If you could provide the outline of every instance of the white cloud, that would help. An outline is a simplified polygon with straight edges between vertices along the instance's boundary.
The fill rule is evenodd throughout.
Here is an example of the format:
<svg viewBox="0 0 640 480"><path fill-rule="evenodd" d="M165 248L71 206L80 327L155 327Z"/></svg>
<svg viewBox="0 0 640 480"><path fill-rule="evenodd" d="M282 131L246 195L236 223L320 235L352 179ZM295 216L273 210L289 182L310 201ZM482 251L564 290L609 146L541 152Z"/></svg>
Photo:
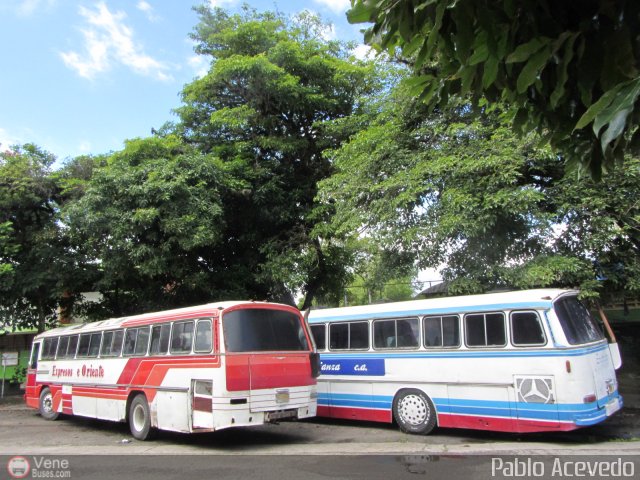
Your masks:
<svg viewBox="0 0 640 480"><path fill-rule="evenodd" d="M79 143L76 149L76 150L82 154L87 154L91 153L92 149L92 145L91 142L84 140Z"/></svg>
<svg viewBox="0 0 640 480"><path fill-rule="evenodd" d="M134 33L124 22L126 14L122 12L111 13L104 2L99 2L94 11L80 5L79 14L86 19L88 27L81 30L85 41L85 51L81 53L75 51L61 52L61 58L68 67L74 70L81 76L88 79L92 79L98 74L109 70L118 63L128 67L140 75L150 76L163 81L173 80L171 76L166 73L168 67L159 61L144 53L142 46L134 41Z"/></svg>
<svg viewBox="0 0 640 480"><path fill-rule="evenodd" d="M210 8L221 7L219 8L231 7L239 4L241 0L209 0L208 4L212 7Z"/></svg>
<svg viewBox="0 0 640 480"><path fill-rule="evenodd" d="M149 21L154 22L159 20L160 16L156 14L154 9L146 0L141 0L137 3L136 8L144 13L147 17Z"/></svg>
<svg viewBox="0 0 640 480"><path fill-rule="evenodd" d="M23 143L21 140L11 134L6 130L0 126L0 152L9 151L11 146Z"/></svg>
<svg viewBox="0 0 640 480"><path fill-rule="evenodd" d="M55 4L55 0L20 0L16 2L15 11L18 15L23 16L29 16L45 8L51 7Z"/></svg>
<svg viewBox="0 0 640 480"><path fill-rule="evenodd" d="M187 61L188 65L192 68L198 78L202 78L208 74L210 65L210 60L204 56L200 55L194 55L189 57Z"/></svg>
<svg viewBox="0 0 640 480"><path fill-rule="evenodd" d="M373 50L370 46L363 44L358 44L352 51L355 57L361 60L371 60L375 58L376 54L375 50Z"/></svg>
<svg viewBox="0 0 640 480"><path fill-rule="evenodd" d="M340 13L344 13L351 8L351 4L350 0L314 0L314 2L323 6L324 6L333 12L338 14Z"/></svg>

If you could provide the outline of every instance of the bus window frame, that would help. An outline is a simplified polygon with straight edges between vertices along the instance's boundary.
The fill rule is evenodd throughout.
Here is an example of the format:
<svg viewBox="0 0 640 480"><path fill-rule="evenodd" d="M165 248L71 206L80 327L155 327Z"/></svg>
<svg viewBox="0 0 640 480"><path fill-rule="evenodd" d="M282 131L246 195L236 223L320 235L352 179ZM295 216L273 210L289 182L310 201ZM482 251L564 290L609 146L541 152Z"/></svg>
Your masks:
<svg viewBox="0 0 640 480"><path fill-rule="evenodd" d="M170 346L171 336L173 328L173 322L165 322L152 325L151 326L148 351L148 356L154 356L161 357L171 355L170 350ZM167 326L169 331L168 336L167 349L163 352L156 352L158 353L152 351L154 329L159 329L160 335L158 339L160 343L161 338L162 328Z"/></svg>
<svg viewBox="0 0 640 480"><path fill-rule="evenodd" d="M371 342L372 338L371 331L371 322L368 318L367 320L353 320L345 321L341 322L329 323L329 332L327 345L328 351L345 352L353 351L362 352L369 351L371 348ZM356 323L367 323L368 346L364 348L351 348L351 329L350 325ZM331 328L337 325L348 325L348 344L347 348L331 348Z"/></svg>
<svg viewBox="0 0 640 480"><path fill-rule="evenodd" d="M530 310L513 310L509 312L509 340L512 346L517 348L538 347L542 347L548 345L548 338L544 326L542 319L538 311L534 310ZM536 317L541 330L544 341L542 343L526 344L515 343L513 333L514 331L512 317L513 319L513 314L517 314L519 313L533 313Z"/></svg>
<svg viewBox="0 0 640 480"><path fill-rule="evenodd" d="M212 318L205 317L201 318L195 319L195 323L194 328L192 342L192 352L198 354L210 354L213 352L214 340L213 338L214 334L214 326ZM210 346L208 350L199 350L196 348L198 335L198 328L199 324L204 322L208 322L210 326L209 335L210 333ZM170 348L170 342L169 345Z"/></svg>
<svg viewBox="0 0 640 480"><path fill-rule="evenodd" d="M507 315L505 311L496 310L498 311L485 311L469 312L464 314L463 319L464 342L466 347L472 349L494 349L507 347L509 340L509 336L507 330ZM485 342L488 342L487 326L486 321L487 315L491 315L494 314L498 314L502 315L502 323L504 335L504 344L490 344L486 343L482 345L469 345L468 340L466 319L470 316L475 316L480 315L484 316L484 334Z"/></svg>
<svg viewBox="0 0 640 480"><path fill-rule="evenodd" d="M462 319L460 314L435 314L431 315L424 315L421 320L421 332L423 337L422 344L423 348L430 350L445 349L460 349L462 345L463 331ZM456 345L449 345L431 346L426 345L427 338L425 334L425 320L431 318L440 318L440 329L443 333L443 328L442 319L446 317L455 317L457 321L458 329L458 341Z"/></svg>
<svg viewBox="0 0 640 480"><path fill-rule="evenodd" d="M422 326L421 320L419 316L405 316L401 317L376 318L371 321L370 342L370 348L377 351L385 350L386 351L392 350L393 351L410 351L419 350L421 346ZM417 320L418 331L417 332L416 345L407 347L403 346L397 346L399 337L398 333L397 322L400 320ZM396 346L376 347L375 340L375 323L384 322L386 321L393 321L395 325L395 335L394 335Z"/></svg>
<svg viewBox="0 0 640 480"><path fill-rule="evenodd" d="M169 344L169 355L177 355L175 356L188 355L193 354L194 345L195 341L195 329L196 325L195 319L186 319L172 322L171 334ZM172 347L174 331L177 324L186 324L190 322L193 326L191 333L191 342L189 350L180 350L174 351L173 347Z"/></svg>
<svg viewBox="0 0 640 480"><path fill-rule="evenodd" d="M123 350L124 344L125 329L121 328L117 328L119 329L105 330L102 333L102 342L100 347L100 351L99 358L117 358L121 356ZM120 341L120 346L119 351L115 354L104 354L103 350L105 346L105 336L108 334L112 334L109 349L110 351L113 344L114 338L113 338L118 332L122 332L122 337Z"/></svg>

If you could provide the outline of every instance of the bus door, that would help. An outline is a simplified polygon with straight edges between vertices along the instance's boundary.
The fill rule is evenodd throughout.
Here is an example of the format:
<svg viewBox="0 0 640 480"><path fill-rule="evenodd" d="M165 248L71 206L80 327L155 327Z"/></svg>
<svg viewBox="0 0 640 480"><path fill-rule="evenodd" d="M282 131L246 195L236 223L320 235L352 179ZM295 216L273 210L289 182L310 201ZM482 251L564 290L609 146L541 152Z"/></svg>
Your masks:
<svg viewBox="0 0 640 480"><path fill-rule="evenodd" d="M213 380L201 380L193 379L191 385L192 428L196 429L200 428L207 429L213 429Z"/></svg>
<svg viewBox="0 0 640 480"><path fill-rule="evenodd" d="M40 342L35 342L32 347L31 355L29 361L26 378L25 398L27 405L33 408L38 408L39 404L39 399L37 393L36 377L41 344Z"/></svg>
<svg viewBox="0 0 640 480"><path fill-rule="evenodd" d="M559 427L559 415L554 375L514 375L516 402L517 418L520 425L534 425L539 427L542 424L551 428Z"/></svg>

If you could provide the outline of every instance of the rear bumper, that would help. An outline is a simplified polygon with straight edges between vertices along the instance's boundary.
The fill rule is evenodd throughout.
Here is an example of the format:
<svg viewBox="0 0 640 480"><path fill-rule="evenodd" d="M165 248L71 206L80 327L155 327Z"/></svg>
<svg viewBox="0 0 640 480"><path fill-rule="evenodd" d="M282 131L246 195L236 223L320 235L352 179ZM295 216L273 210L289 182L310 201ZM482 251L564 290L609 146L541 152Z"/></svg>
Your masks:
<svg viewBox="0 0 640 480"><path fill-rule="evenodd" d="M574 421L575 425L581 427L594 425L601 422L618 411L623 407L623 398L619 395L615 395L610 398L607 403L602 406L598 406L597 403L594 403L594 408L588 412L577 415L576 416Z"/></svg>

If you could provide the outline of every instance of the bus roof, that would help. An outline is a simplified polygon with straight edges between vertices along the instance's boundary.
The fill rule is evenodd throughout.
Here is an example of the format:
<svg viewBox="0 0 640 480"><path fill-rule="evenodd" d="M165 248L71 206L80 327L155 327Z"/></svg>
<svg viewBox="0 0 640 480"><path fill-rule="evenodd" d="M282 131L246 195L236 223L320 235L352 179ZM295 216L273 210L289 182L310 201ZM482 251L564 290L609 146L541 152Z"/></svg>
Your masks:
<svg viewBox="0 0 640 480"><path fill-rule="evenodd" d="M58 327L39 334L36 339L52 336L93 332L111 329L140 326L158 322L197 318L201 316L206 317L218 316L220 312L236 306L247 305L247 306L274 305L297 311L299 311L293 307L286 305L267 302L245 301L225 301L202 305L176 309L154 312L137 315L108 319L99 321Z"/></svg>
<svg viewBox="0 0 640 480"><path fill-rule="evenodd" d="M446 314L463 313L473 311L485 311L513 309L551 308L554 301L562 295L573 294L578 294L576 290L556 289L537 289L452 297L446 297L371 305L324 309L312 310L309 316L309 323L346 320L360 320L421 315L428 314Z"/></svg>

